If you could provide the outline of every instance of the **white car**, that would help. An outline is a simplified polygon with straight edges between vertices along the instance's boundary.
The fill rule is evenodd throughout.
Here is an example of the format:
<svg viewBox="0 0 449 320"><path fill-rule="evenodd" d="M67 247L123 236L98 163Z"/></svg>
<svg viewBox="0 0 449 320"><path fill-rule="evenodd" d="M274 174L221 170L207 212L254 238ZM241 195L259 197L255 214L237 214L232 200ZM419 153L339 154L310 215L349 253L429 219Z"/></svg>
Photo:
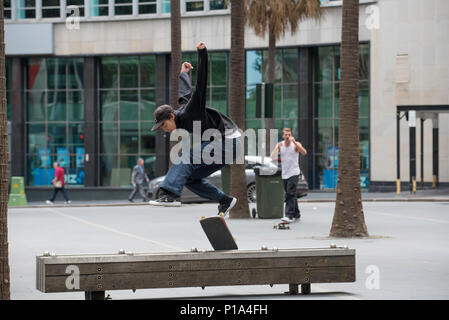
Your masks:
<svg viewBox="0 0 449 320"><path fill-rule="evenodd" d="M255 156L247 155L245 158L246 169L245 170L246 175L247 195L249 202L256 202L256 191L254 167L261 166L261 170L270 173L277 172L278 167L270 157L264 157L262 162L262 156ZM148 197L152 199L156 199L160 197L160 185L166 176L161 176L150 181L148 189ZM181 202L203 202L208 200L200 197L184 187L181 197ZM308 189L307 181L301 173L297 190L298 197L302 197L307 195ZM222 187L221 170L217 170L206 179L221 189Z"/></svg>

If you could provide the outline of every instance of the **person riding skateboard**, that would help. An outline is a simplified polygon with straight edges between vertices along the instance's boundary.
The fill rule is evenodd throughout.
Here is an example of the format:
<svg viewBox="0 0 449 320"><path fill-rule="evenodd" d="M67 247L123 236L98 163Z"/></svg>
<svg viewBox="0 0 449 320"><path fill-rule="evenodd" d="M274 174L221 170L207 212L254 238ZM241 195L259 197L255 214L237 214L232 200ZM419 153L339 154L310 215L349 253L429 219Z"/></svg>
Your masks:
<svg viewBox="0 0 449 320"><path fill-rule="evenodd" d="M291 128L284 128L282 132L283 141L279 142L271 154L271 159L276 159L280 152L281 160L282 177L285 194L285 216L282 221L290 223L300 218L300 211L298 207L297 196L296 191L300 172L298 154L299 153L306 156L307 152L300 142L296 141L292 134Z"/></svg>
<svg viewBox="0 0 449 320"><path fill-rule="evenodd" d="M218 210L226 215L235 205L238 199L228 195L205 179L214 172L219 170L229 163L229 154L233 155L231 163L242 153L242 143L240 139L241 135L236 124L227 116L212 108L206 107L206 102L208 66L208 54L204 42L199 42L197 46L198 60L197 80L195 90L192 94L191 82L188 72L193 69L190 63L186 62L182 64L179 80L179 95L178 99L179 107L176 111L169 105L160 105L154 112L155 124L152 130L160 128L165 132L170 133L177 129L183 129L193 134L194 121L198 121L201 126L201 136L206 130L215 129L220 134L218 140L214 135L214 140L201 141L201 160L195 152L190 149L189 161L174 161L161 184L160 188L162 195L159 199L150 201L149 205L162 206L181 206L180 197L184 186L199 196L219 203ZM205 161L203 151L206 147L211 151L210 156L214 158L215 152L221 153L221 161ZM184 158L181 153L180 159Z"/></svg>

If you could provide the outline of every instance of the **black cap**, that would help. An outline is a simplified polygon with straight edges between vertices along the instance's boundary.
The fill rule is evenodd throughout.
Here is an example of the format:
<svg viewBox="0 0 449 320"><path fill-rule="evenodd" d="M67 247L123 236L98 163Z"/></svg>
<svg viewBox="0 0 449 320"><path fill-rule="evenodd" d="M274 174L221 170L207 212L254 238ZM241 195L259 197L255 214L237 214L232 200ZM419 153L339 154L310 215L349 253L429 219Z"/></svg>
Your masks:
<svg viewBox="0 0 449 320"><path fill-rule="evenodd" d="M156 122L156 124L152 127L152 131L156 130L157 129L162 125L164 121L170 119L171 114L175 111L174 110L170 105L162 105L158 107L157 107L155 111L154 112L154 118Z"/></svg>

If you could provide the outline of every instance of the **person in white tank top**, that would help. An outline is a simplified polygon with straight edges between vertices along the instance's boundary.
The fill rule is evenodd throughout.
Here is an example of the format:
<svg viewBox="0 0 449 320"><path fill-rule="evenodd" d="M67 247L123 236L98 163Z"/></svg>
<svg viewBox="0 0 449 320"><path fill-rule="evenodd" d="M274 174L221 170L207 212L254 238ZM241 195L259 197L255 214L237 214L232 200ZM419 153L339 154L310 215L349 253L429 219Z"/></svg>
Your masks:
<svg viewBox="0 0 449 320"><path fill-rule="evenodd" d="M300 212L298 207L296 191L300 172L299 163L299 153L306 156L307 152L300 142L296 141L292 135L292 132L290 128L284 128L282 132L283 141L279 142L271 154L272 159L275 160L280 152L281 159L282 179L283 179L285 194L285 217L281 220L292 222L300 218Z"/></svg>

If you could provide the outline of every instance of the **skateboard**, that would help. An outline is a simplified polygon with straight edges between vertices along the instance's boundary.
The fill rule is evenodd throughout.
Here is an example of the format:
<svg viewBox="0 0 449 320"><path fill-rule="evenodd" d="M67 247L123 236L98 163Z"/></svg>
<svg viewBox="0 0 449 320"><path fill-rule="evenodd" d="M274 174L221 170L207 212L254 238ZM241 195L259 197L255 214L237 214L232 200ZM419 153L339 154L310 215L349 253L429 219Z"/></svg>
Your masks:
<svg viewBox="0 0 449 320"><path fill-rule="evenodd" d="M221 215L206 218L204 217L201 218L200 223L206 235L214 250L234 250L238 249L235 239L232 235L224 219L223 214L219 214Z"/></svg>
<svg viewBox="0 0 449 320"><path fill-rule="evenodd" d="M273 228L280 230L283 230L290 229L290 225L289 227L290 222L283 221L273 226Z"/></svg>

